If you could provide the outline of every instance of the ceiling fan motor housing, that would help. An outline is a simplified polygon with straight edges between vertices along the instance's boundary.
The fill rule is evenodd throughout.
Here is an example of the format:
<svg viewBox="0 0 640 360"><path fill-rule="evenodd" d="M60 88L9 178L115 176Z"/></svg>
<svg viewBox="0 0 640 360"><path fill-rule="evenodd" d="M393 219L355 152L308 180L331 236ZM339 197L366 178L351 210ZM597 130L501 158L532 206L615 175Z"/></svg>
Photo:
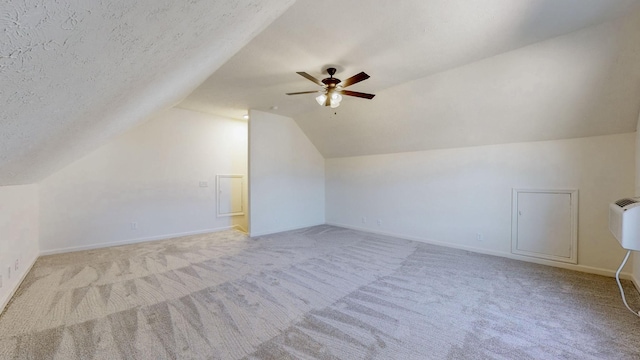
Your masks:
<svg viewBox="0 0 640 360"><path fill-rule="evenodd" d="M327 71L331 77L321 80L323 84L325 84L328 88L329 89L335 88L341 81L342 80L333 77L334 73L335 75L336 69L334 68L328 68Z"/></svg>

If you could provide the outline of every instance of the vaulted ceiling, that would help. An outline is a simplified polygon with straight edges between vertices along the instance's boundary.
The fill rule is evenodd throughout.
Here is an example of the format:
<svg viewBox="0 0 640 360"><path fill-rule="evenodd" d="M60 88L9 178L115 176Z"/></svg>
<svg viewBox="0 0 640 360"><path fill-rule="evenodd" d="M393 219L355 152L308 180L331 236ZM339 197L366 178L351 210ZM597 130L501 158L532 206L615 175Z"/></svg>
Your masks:
<svg viewBox="0 0 640 360"><path fill-rule="evenodd" d="M633 131L640 109L640 0L450 0L362 1L316 0L158 1L5 0L0 6L0 185L34 183L161 111L174 105L239 119L250 108L292 116L325 157L333 157L585 136ZM335 65L342 80L362 70L372 77L351 89L378 94L372 101L347 97L337 110L317 106L312 95L286 96L285 92L312 90L317 86L294 73L303 70L319 78L328 65Z"/></svg>
<svg viewBox="0 0 640 360"><path fill-rule="evenodd" d="M570 138L634 131L640 108L640 0L485 0L481 1L451 0L370 1L298 0L292 7L234 56L178 106L238 118L251 108L293 117L325 158L514 142ZM349 89L378 94L373 100L345 98L338 109L319 107L313 98L318 94L286 96L286 92L313 90L319 88L294 72L305 71L318 78L327 77L321 72L329 65L337 65L339 78L344 79L360 71L368 72L371 78Z"/></svg>
<svg viewBox="0 0 640 360"><path fill-rule="evenodd" d="M190 1L130 0L89 1L81 0L3 0L0 6L0 185L29 183L37 181L101 145L110 138L142 122L155 113L176 104L292 4L295 0L248 0L226 1L194 0Z"/></svg>

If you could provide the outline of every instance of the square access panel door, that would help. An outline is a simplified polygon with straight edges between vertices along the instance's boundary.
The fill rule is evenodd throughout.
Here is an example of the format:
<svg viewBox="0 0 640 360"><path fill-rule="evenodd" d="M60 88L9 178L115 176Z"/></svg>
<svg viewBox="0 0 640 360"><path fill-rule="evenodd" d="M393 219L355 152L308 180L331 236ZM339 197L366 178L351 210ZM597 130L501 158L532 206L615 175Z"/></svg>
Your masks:
<svg viewBox="0 0 640 360"><path fill-rule="evenodd" d="M243 189L244 175L217 175L217 191L218 197L217 215L218 217L227 216L233 216L244 215L243 202Z"/></svg>
<svg viewBox="0 0 640 360"><path fill-rule="evenodd" d="M577 231L578 191L573 189L567 190L537 189L513 189L512 237L512 253L522 255L575 264L577 263Z"/></svg>

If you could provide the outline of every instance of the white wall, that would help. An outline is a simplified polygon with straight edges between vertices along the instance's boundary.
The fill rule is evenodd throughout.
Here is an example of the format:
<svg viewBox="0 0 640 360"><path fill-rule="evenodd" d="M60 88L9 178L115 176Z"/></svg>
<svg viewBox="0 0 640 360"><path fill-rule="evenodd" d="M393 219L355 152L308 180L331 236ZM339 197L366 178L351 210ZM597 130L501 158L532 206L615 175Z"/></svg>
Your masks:
<svg viewBox="0 0 640 360"><path fill-rule="evenodd" d="M315 147L297 125L293 119L263 112L252 110L250 114L249 127L249 156L250 231L251 236L256 236L310 226L324 224L325 202L324 159Z"/></svg>
<svg viewBox="0 0 640 360"><path fill-rule="evenodd" d="M0 314L25 275L37 258L39 253L38 240L39 232L38 209L38 185L0 186L0 275L2 279L2 285L0 289ZM16 271L15 264L18 259L18 268Z"/></svg>
<svg viewBox="0 0 640 360"><path fill-rule="evenodd" d="M175 108L116 138L111 142L47 178L40 184L41 250L47 253L113 245L190 233L204 232L230 227L233 219L226 217L216 217L216 174L247 174L247 123ZM199 181L208 181L208 187L199 187ZM132 222L137 223L137 229L132 229Z"/></svg>
<svg viewBox="0 0 640 360"><path fill-rule="evenodd" d="M358 157L326 159L326 201L327 223L393 234L398 236L509 256L511 243L511 206L512 188L579 188L579 232L578 261L583 270L616 269L624 253L608 230L608 203L629 194L634 190L634 172L635 133L553 141L521 143ZM485 236L482 242L476 241L476 232ZM363 224L360 219L367 216L367 223ZM380 226L375 222L381 220Z"/></svg>

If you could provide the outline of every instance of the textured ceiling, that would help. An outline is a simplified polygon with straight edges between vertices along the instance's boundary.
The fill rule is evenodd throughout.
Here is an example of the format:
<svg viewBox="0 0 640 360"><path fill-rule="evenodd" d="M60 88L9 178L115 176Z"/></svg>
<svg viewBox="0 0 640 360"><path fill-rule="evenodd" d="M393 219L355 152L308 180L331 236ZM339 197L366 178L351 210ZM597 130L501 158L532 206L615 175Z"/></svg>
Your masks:
<svg viewBox="0 0 640 360"><path fill-rule="evenodd" d="M584 136L633 131L640 108L640 0L409 0L405 1L373 0L365 2L329 0L321 1L295 0L189 1L157 1L4 0L0 6L0 185L36 182L162 110L176 104L195 89L179 106L238 118L251 108L293 117L325 157L333 157ZM312 95L286 97L285 92L315 89L313 84L294 73L303 70L319 77L328 64L337 65L342 79L363 70L373 77L352 89L378 94L373 101L349 98L335 111L317 106Z"/></svg>
<svg viewBox="0 0 640 360"><path fill-rule="evenodd" d="M293 117L325 157L334 157L525 141L565 138L634 131L640 106L639 50L640 36L637 0L486 0L470 2L465 0L420 0L394 1L376 0L361 2L299 0L292 7L250 42L181 103L181 107L238 118L251 108ZM342 79L363 70L372 78L354 86L352 90L377 93L372 101L347 97L336 111L317 106L312 95L286 96L285 92L315 90L315 85L294 73L301 70L322 78L321 71L329 64L337 65Z"/></svg>
<svg viewBox="0 0 640 360"><path fill-rule="evenodd" d="M367 105L358 99L351 101L344 100L336 113L316 105L311 111L295 117L299 125L326 158L506 143L563 139L631 132L635 131L640 105L640 12L633 16L582 30L379 91L376 98Z"/></svg>
<svg viewBox="0 0 640 360"><path fill-rule="evenodd" d="M140 123L156 112L176 104L292 4L295 0L243 0L235 1L105 0L101 1L63 0L2 0L0 11L0 185L29 183L37 181L101 145L115 135Z"/></svg>

